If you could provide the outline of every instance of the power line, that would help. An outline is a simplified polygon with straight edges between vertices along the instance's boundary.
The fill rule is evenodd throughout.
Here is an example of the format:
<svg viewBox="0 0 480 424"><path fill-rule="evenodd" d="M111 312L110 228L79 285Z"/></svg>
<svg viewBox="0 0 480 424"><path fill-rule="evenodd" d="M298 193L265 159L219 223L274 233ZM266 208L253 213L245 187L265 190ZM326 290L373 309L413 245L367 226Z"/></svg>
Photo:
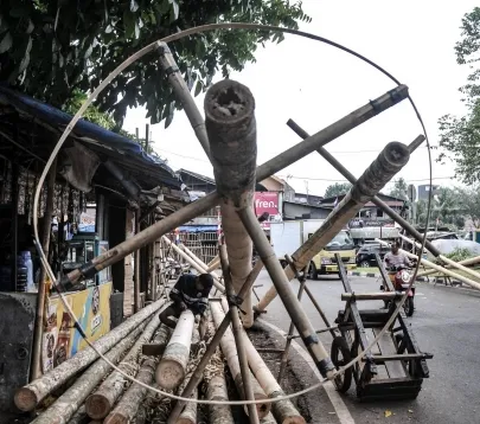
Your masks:
<svg viewBox="0 0 480 424"><path fill-rule="evenodd" d="M338 179L318 178L310 177L294 176L289 174L288 176L282 175L277 176L285 180L291 179L295 179L311 181L315 181L332 182L332 183L339 182L339 183L348 182L348 180L344 179ZM403 178L407 182L417 182L430 181L430 178L416 179L411 179L407 180ZM441 180L454 179L456 176L447 176L443 177L433 177L432 180ZM388 183L392 183L400 180L400 178L394 179Z"/></svg>

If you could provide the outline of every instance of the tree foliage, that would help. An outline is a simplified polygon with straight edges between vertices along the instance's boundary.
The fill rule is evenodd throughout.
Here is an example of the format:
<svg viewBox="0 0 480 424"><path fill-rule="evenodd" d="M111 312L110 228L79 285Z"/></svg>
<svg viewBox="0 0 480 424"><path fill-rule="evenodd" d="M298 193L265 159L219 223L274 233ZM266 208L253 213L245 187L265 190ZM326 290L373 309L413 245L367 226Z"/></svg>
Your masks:
<svg viewBox="0 0 480 424"><path fill-rule="evenodd" d="M392 189L389 194L394 197L407 201L408 199L408 187L407 183L404 178L400 178L397 180L395 180L394 185Z"/></svg>
<svg viewBox="0 0 480 424"><path fill-rule="evenodd" d="M324 197L329 198L342 195L348 193L348 192L352 186L350 183L335 183L327 187Z"/></svg>
<svg viewBox="0 0 480 424"><path fill-rule="evenodd" d="M438 159L441 163L446 158L452 159L456 165L456 175L465 183L470 184L480 182L480 162L477 155L480 150L480 68L479 66L480 54L480 8L476 7L471 13L467 13L462 19L461 30L461 40L455 44L456 61L459 65L468 66L471 71L464 86L459 89L462 94L462 101L466 107L466 115L459 117L447 114L439 119L440 136L439 147L442 149Z"/></svg>
<svg viewBox="0 0 480 424"><path fill-rule="evenodd" d="M431 226L438 220L441 225L451 225L459 228L463 228L466 220L469 219L476 220L480 219L480 187L475 187L463 188L458 187L454 188L443 187L436 191L432 199L432 206L430 218ZM422 225L425 223L427 208L427 200L420 200L416 202L416 211L417 223Z"/></svg>
<svg viewBox="0 0 480 424"><path fill-rule="evenodd" d="M167 35L202 24L231 21L256 23L297 28L298 22L311 20L304 13L300 2L293 3L289 0L62 0L55 1L39 0L1 0L0 5L0 80L20 88L26 93L59 107L64 107L77 91L88 92L99 85L123 60L146 45ZM258 45L270 40L280 42L283 38L281 34L262 31L226 30L210 32L188 37L170 45L183 76L196 96L208 87L217 71L221 71L225 77L233 70L241 71L247 62L255 61L254 53ZM120 127L128 107L145 105L153 124L166 119L166 126L172 121L174 110L181 108L159 67L154 52L131 66L103 91L97 102L98 110L110 114L117 127Z"/></svg>

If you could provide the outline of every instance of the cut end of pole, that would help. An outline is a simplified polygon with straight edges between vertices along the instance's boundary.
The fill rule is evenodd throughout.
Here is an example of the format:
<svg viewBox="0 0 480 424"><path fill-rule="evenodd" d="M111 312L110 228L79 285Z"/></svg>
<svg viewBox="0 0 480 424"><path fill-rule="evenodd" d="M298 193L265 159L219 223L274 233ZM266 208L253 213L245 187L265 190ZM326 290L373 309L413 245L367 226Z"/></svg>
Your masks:
<svg viewBox="0 0 480 424"><path fill-rule="evenodd" d="M99 420L105 418L111 410L113 406L103 395L93 394L86 399L85 403L86 411L89 417L95 420Z"/></svg>
<svg viewBox="0 0 480 424"><path fill-rule="evenodd" d="M214 84L207 92L204 105L208 119L218 122L224 122L233 123L241 121L246 118L250 119L252 112L255 107L255 102L252 94L247 87L233 80L227 79Z"/></svg>
<svg viewBox="0 0 480 424"><path fill-rule="evenodd" d="M25 412L32 411L38 405L39 401L33 390L32 390L27 387L23 387L16 392L14 398L14 402L17 408Z"/></svg>
<svg viewBox="0 0 480 424"><path fill-rule="evenodd" d="M183 365L172 359L163 359L157 367L155 375L155 379L158 385L163 388L167 390L172 390L176 388L181 384L185 377L185 370Z"/></svg>
<svg viewBox="0 0 480 424"><path fill-rule="evenodd" d="M296 416L294 417L288 417L278 422L281 422L281 424L306 424L306 422L304 418L302 417Z"/></svg>

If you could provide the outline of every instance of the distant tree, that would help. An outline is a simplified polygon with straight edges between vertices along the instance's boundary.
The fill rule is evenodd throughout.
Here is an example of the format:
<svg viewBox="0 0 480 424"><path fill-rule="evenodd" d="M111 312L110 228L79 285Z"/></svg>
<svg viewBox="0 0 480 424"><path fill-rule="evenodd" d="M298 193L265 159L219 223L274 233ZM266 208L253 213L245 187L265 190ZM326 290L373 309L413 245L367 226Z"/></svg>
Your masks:
<svg viewBox="0 0 480 424"><path fill-rule="evenodd" d="M405 178L400 178L394 182L394 185L392 189L389 194L394 197L404 200L408 200L408 187L407 182L403 179Z"/></svg>
<svg viewBox="0 0 480 424"><path fill-rule="evenodd" d="M466 115L459 117L448 114L439 119L440 138L439 145L441 151L437 161L442 162L447 158L454 161L456 165L456 174L465 184L472 184L480 182L480 162L477 155L480 150L480 68L479 64L480 58L480 7L475 7L471 13L467 13L462 19L461 30L461 40L455 44L456 61L460 65L467 66L472 70L467 79L468 83L459 89L462 94L462 101L466 107Z"/></svg>
<svg viewBox="0 0 480 424"><path fill-rule="evenodd" d="M329 198L342 195L348 193L348 192L352 186L350 183L335 183L327 187L324 197Z"/></svg>
<svg viewBox="0 0 480 424"><path fill-rule="evenodd" d="M102 81L126 58L143 47L163 37L198 25L221 22L245 22L297 28L299 21L310 21L299 1L287 0L104 0L58 1L36 0L0 0L0 80L54 106L63 108L75 91L88 92ZM187 37L170 45L182 75L196 95L205 90L211 83L213 77L219 70L226 78L232 70L241 71L246 63L255 61L255 49L269 40L280 42L283 38L282 34L264 31L220 30ZM181 107L158 64L158 54L152 53L128 68L102 92L97 101L100 111L111 113L119 129L128 108L144 104L153 124L166 119L166 126L171 122L175 110Z"/></svg>

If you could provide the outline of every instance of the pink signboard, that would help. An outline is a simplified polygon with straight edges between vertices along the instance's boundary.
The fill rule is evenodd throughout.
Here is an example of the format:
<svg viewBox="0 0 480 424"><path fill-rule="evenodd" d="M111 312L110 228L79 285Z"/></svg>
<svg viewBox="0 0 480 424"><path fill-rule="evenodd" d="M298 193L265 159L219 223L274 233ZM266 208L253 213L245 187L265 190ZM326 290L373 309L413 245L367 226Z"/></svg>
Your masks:
<svg viewBox="0 0 480 424"><path fill-rule="evenodd" d="M255 212L257 217L261 216L263 213L267 212L269 215L269 219L261 224L265 228L270 228L270 222L275 221L281 221L282 217L281 212L279 209L279 196L277 192L255 192L254 204Z"/></svg>

